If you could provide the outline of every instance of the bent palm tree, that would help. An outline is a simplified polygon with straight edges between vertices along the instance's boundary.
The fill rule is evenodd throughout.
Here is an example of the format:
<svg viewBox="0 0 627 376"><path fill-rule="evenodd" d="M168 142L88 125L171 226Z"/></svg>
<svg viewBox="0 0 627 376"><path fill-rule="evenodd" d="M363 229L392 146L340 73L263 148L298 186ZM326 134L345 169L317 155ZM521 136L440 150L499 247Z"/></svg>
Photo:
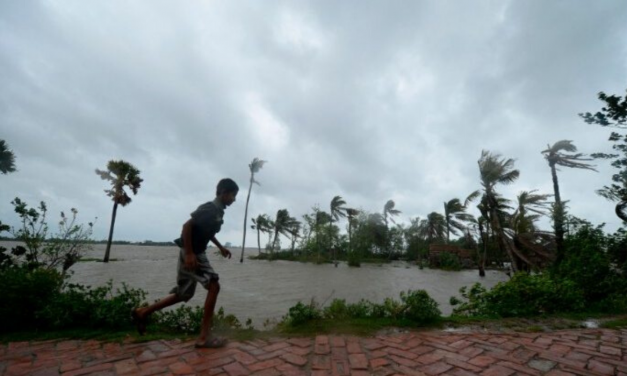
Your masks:
<svg viewBox="0 0 627 376"><path fill-rule="evenodd" d="M106 190L107 196L111 197L114 203L110 228L105 255L103 262L109 262L110 251L116 216L118 205L126 206L132 201L130 197L123 188L128 187L136 195L140 187L143 180L139 175L140 171L131 164L122 160L117 161L112 160L107 163L107 171L95 170L101 179L110 181L112 185L112 189Z"/></svg>
<svg viewBox="0 0 627 376"><path fill-rule="evenodd" d="M332 234L332 230L333 222L336 222L340 220L340 218L346 217L346 208L343 206L347 203L342 199L342 197L338 195L333 198L330 204L330 211L331 219L329 222L329 234ZM337 254L336 247L332 244L332 248L334 251L334 262L337 266L337 260L336 262Z"/></svg>
<svg viewBox="0 0 627 376"><path fill-rule="evenodd" d="M478 190L473 192L468 196L463 204L462 204L460 200L456 198L444 203L444 218L446 222L446 239L447 243L450 242L450 234L457 235L459 231L464 232L466 225L462 222L470 222L475 218L470 214L466 213L467 205L479 196L480 192Z"/></svg>
<svg viewBox="0 0 627 376"><path fill-rule="evenodd" d="M420 233L421 237L427 241L429 245L435 240L443 240L446 232L446 222L445 218L441 213L433 212L428 214L426 220L421 220L419 225Z"/></svg>
<svg viewBox="0 0 627 376"><path fill-rule="evenodd" d="M536 190L532 190L530 191L521 191L517 197L517 206L515 211L512 216L512 226L515 234L520 234L535 232L535 221L537 220L543 215L547 214L548 206L547 199L552 195L546 194L535 194Z"/></svg>
<svg viewBox="0 0 627 376"><path fill-rule="evenodd" d="M258 158L254 158L252 162L249 164L250 174L251 172L250 178L250 182L245 209L245 213L243 231L243 237L241 254L240 259L240 263L243 263L246 236L247 216L249 202L252 189L253 183L260 185L260 183L254 179L254 175L260 170L267 161L261 160Z"/></svg>
<svg viewBox="0 0 627 376"><path fill-rule="evenodd" d="M266 214L262 214L257 216L256 218L252 218L253 225L250 227L257 230L258 250L259 254L261 254L260 239L260 233L269 231L272 227L270 218Z"/></svg>
<svg viewBox="0 0 627 376"><path fill-rule="evenodd" d="M484 150L478 162L480 173L481 183L484 189L484 195L486 210L489 216L491 228L495 235L501 251L506 252L510 259L514 272L519 271L518 261L515 254L515 250L511 241L507 239L503 227L503 216L499 209L498 194L495 190L496 184L511 184L518 178L520 174L519 170L514 169L514 159L506 159L497 154L493 154Z"/></svg>
<svg viewBox="0 0 627 376"><path fill-rule="evenodd" d="M282 209L277 211L276 217L274 221L274 238L271 249L272 251L271 255L273 255L276 245L278 239L278 235L281 234L285 236L289 236L289 231L294 225L296 219L290 216L287 209Z"/></svg>
<svg viewBox="0 0 627 376"><path fill-rule="evenodd" d="M348 218L349 225L348 229L349 241L349 249L348 251L350 255L352 252L352 228L354 217L358 215L360 213L357 209L351 208L346 208L346 214Z"/></svg>
<svg viewBox="0 0 627 376"><path fill-rule="evenodd" d="M0 172L3 174L7 174L16 171L15 162L15 156L13 152L8 145L4 140L0 140Z"/></svg>
<svg viewBox="0 0 627 376"><path fill-rule="evenodd" d="M324 235L324 229L326 224L332 222L332 217L327 213L323 211L316 207L314 209L314 214L316 238L315 237L316 242L317 254L317 263L320 263L320 254L322 247L320 243L320 235L321 231Z"/></svg>
<svg viewBox="0 0 627 376"><path fill-rule="evenodd" d="M561 198L556 170L556 165L572 168L586 169L595 171L594 166L585 162L593 159L591 158L585 158L583 153L575 153L577 150L576 146L570 140L561 140L552 145L547 145L547 149L541 152L547 161L551 169L555 199L554 218L554 222L557 251L556 264L560 263L563 257L564 247L563 245L564 233L563 225L564 221L564 210Z"/></svg>
<svg viewBox="0 0 627 376"><path fill-rule="evenodd" d="M295 218L291 218L289 226L287 232L291 238L291 251L293 255L295 250L295 245L298 238L300 238L300 231L302 223Z"/></svg>
<svg viewBox="0 0 627 376"><path fill-rule="evenodd" d="M391 199L386 202L384 206L383 214L386 231L386 237L389 232L388 218L394 225L395 223L393 218L402 212L399 210L395 209L395 202ZM389 243L386 238L386 249L388 253L388 259L391 259L392 252L388 244Z"/></svg>

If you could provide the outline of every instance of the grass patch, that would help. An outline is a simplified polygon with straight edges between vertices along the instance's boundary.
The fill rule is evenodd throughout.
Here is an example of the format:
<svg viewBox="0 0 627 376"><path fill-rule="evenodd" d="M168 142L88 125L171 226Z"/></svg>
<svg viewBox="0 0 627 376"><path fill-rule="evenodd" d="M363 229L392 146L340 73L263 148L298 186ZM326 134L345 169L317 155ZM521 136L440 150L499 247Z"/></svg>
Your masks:
<svg viewBox="0 0 627 376"><path fill-rule="evenodd" d="M627 317L621 317L623 318L619 318L602 322L600 325L601 328L612 329L620 329L627 328Z"/></svg>

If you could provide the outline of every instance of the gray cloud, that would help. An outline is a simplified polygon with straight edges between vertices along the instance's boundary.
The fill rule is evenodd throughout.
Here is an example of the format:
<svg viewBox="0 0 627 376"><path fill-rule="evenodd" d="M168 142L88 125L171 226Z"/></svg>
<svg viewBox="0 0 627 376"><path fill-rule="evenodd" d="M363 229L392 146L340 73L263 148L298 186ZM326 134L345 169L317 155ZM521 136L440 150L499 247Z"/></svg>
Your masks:
<svg viewBox="0 0 627 376"><path fill-rule="evenodd" d="M500 191L512 199L519 191L535 189L552 194L550 172L540 152L550 143L569 138L585 153L610 149L607 131L581 122L578 112L599 109L596 92L623 93L627 79L627 4L619 0L592 3L580 1L382 2L266 2L262 5L240 2L90 2L72 1L8 2L0 5L0 135L16 152L19 172L1 177L0 218L16 226L17 221L8 202L18 195L32 204L46 199L53 214L76 206L85 221L98 217L95 238L105 238L112 208L102 191L107 185L92 172L114 158L126 159L139 167L146 182L132 204L118 212L115 238L135 240L169 240L177 236L183 222L197 205L212 198L216 182L230 175L244 188L237 203L229 209L221 240L240 244L249 163L255 157L270 160L258 176L263 185L254 189L250 209L251 216L287 207L292 215L301 216L318 203L324 210L334 195L342 195L351 206L379 212L390 197L403 212L403 220L441 210L442 202L480 188L476 162L483 148L515 159L522 178ZM598 172L567 170L559 171L562 193L574 214L615 229L619 224L611 205L593 192L608 182L613 170L603 163Z"/></svg>

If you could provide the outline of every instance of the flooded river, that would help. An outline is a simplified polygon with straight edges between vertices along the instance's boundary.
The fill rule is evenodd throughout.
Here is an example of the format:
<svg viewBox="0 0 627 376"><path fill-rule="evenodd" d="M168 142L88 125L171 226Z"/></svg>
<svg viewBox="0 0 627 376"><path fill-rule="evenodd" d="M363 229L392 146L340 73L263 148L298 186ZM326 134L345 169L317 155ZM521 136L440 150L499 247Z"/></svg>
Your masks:
<svg viewBox="0 0 627 376"><path fill-rule="evenodd" d="M283 261L264 261L246 260L239 262L240 249L230 248L234 255L230 261L215 254L216 248L207 250L215 270L219 273L222 287L217 304L243 321L250 317L258 328L267 319L279 319L298 301L309 302L313 297L318 303L329 302L336 297L352 302L364 299L379 303L389 296L398 300L400 291L423 289L440 304L440 309L444 315L450 314L452 309L448 300L453 295L458 295L458 288L480 282L488 288L508 278L503 272L488 270L485 278L480 278L476 270L450 272L425 268L421 270L416 266L401 262L381 265L365 264L360 268L351 268L342 263L336 267L331 264L320 265ZM150 302L166 295L175 284L178 248L124 245L112 245L111 257L118 260L107 264L99 262L80 262L71 267L74 273L70 281L93 286L101 286L112 278L115 286L120 286L123 282L134 288L140 288L146 291ZM103 258L105 245L97 245L85 257ZM196 294L189 304L200 305L204 303L204 289L199 287ZM247 254L257 254L257 248L247 249Z"/></svg>

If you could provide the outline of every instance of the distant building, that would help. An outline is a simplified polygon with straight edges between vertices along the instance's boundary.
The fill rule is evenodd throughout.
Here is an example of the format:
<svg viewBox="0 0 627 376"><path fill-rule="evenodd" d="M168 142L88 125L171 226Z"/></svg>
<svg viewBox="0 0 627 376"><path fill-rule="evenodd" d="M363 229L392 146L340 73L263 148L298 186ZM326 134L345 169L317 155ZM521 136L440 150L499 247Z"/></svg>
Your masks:
<svg viewBox="0 0 627 376"><path fill-rule="evenodd" d="M429 247L429 262L430 266L439 267L440 259L440 255L443 253L447 253L452 254L458 257L461 263L464 268L471 268L475 266L475 263L473 257L473 251L459 247L459 246L448 244L430 244Z"/></svg>

